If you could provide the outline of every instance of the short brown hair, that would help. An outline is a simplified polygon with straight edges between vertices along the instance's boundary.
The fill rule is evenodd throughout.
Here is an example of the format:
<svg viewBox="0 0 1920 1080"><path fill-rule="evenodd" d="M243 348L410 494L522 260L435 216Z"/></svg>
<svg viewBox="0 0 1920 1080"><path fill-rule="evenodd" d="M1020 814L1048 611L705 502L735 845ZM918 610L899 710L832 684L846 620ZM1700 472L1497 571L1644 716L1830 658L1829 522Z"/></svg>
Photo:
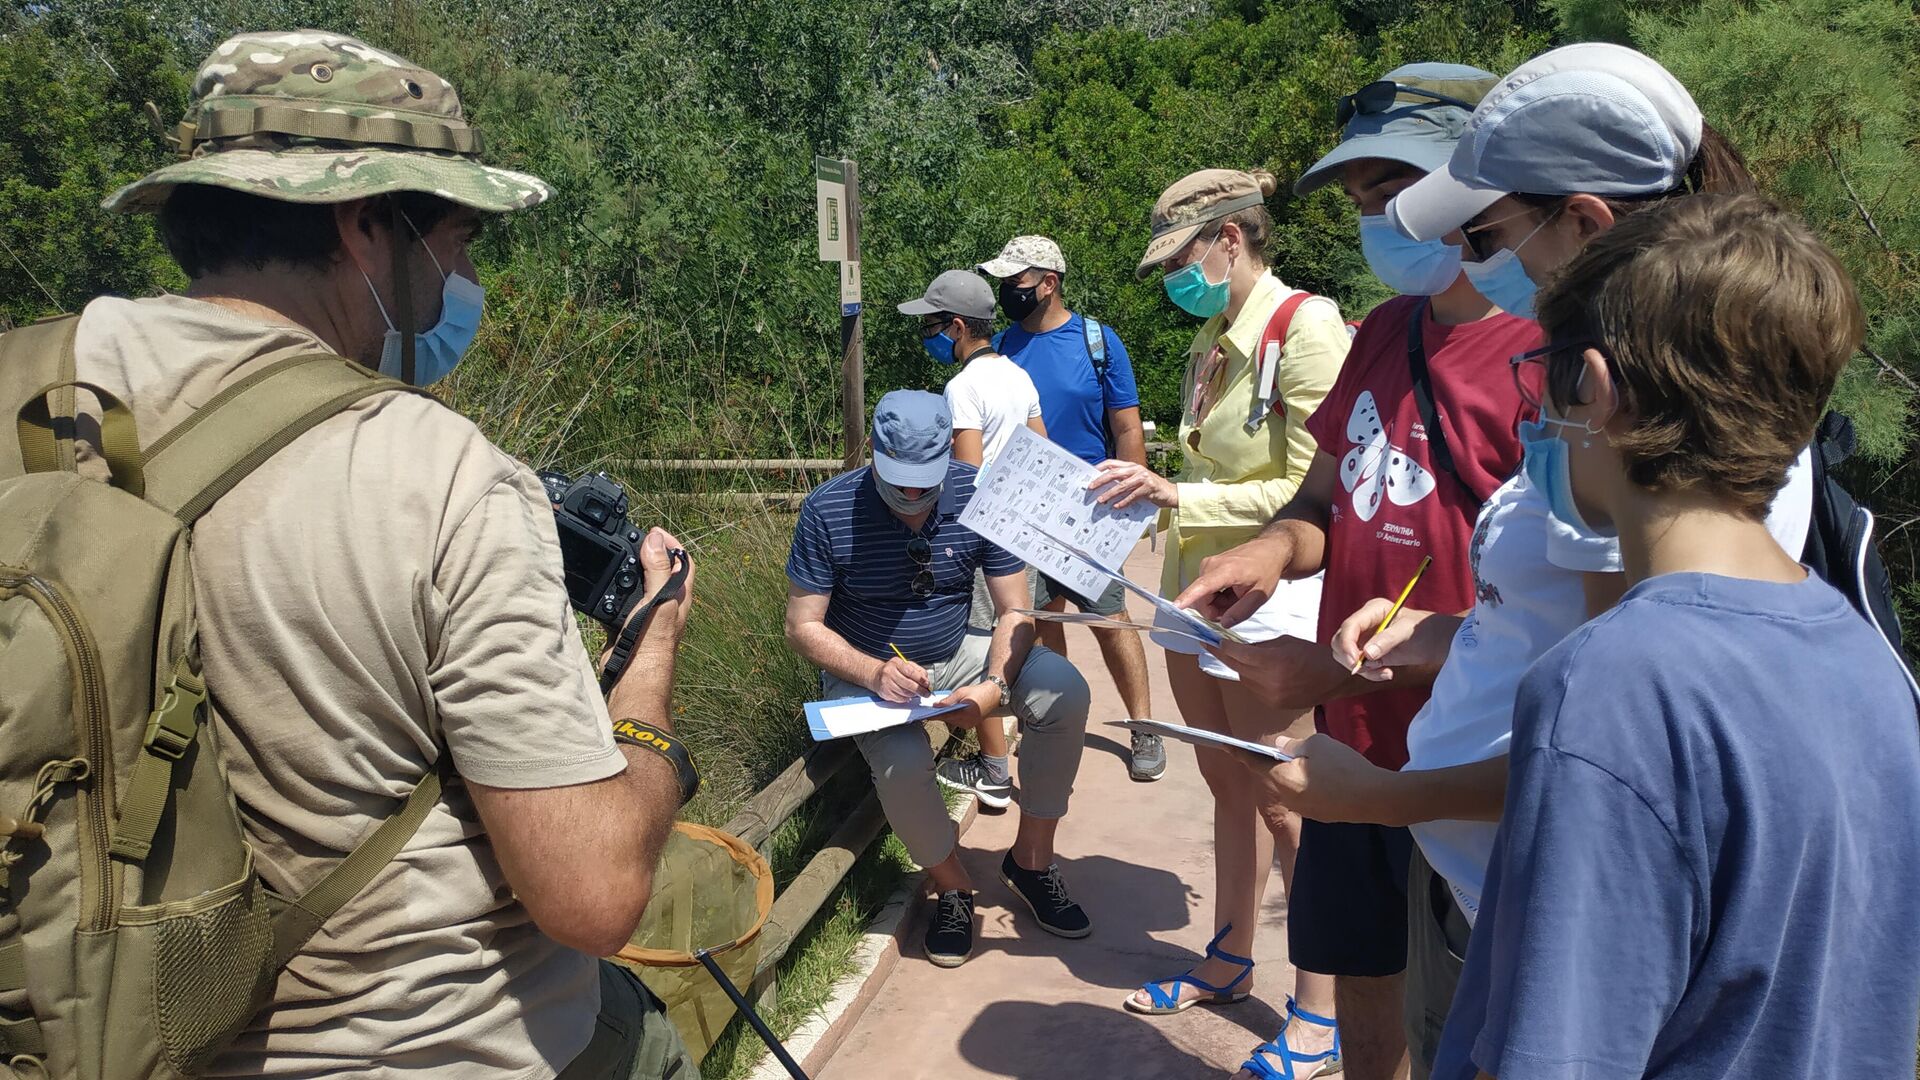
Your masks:
<svg viewBox="0 0 1920 1080"><path fill-rule="evenodd" d="M1614 439L1634 484L1661 491L1698 490L1723 499L1756 517L1763 516L1797 454L1809 443L1838 377L1864 339L1864 318L1853 284L1840 263L1800 219L1758 195L1678 197L1635 213L1589 243L1541 293L1537 312L1548 341L1570 345L1548 360L1548 394L1561 411L1578 400L1581 342L1595 342L1609 361L1622 412L1634 417L1633 429Z"/></svg>

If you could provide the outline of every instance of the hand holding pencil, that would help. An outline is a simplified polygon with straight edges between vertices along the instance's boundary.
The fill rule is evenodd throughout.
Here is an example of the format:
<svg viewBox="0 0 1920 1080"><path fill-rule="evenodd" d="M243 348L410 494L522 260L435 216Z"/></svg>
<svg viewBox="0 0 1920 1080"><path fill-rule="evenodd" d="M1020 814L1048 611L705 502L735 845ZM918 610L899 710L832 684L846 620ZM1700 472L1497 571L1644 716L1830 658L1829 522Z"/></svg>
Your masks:
<svg viewBox="0 0 1920 1080"><path fill-rule="evenodd" d="M1357 674L1374 681L1386 681L1392 678L1391 669L1384 663L1389 653L1393 653L1411 638L1416 628L1432 613L1410 609L1403 610L1413 590L1432 562L1426 557L1396 599L1376 598L1348 617L1337 630L1332 641L1332 650L1337 661L1352 674ZM1416 662L1414 657L1394 656L1395 662L1402 664ZM1444 653L1434 663L1444 659Z"/></svg>

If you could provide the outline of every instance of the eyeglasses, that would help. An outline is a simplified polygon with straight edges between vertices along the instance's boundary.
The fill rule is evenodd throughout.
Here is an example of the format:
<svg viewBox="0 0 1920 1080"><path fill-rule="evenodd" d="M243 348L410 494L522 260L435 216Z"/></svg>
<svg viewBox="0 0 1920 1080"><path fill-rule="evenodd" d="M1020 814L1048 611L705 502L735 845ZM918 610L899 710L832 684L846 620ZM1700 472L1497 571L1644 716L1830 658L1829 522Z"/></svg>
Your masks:
<svg viewBox="0 0 1920 1080"><path fill-rule="evenodd" d="M1487 232L1496 226L1528 216L1540 208L1530 206L1520 211L1482 224L1462 228L1462 233L1467 245L1478 261L1485 261L1493 257L1501 248ZM1516 252L1560 213L1565 205L1561 204L1550 209L1532 231L1511 249Z"/></svg>
<svg viewBox="0 0 1920 1080"><path fill-rule="evenodd" d="M1553 356L1566 353L1580 353L1587 349L1596 349L1606 356L1606 351L1598 341L1588 338L1551 342L1544 346L1510 357L1510 364L1515 385L1523 403L1533 410L1542 411L1548 395L1549 372L1548 363Z"/></svg>
<svg viewBox="0 0 1920 1080"><path fill-rule="evenodd" d="M920 325L920 336L924 339L930 339L943 332L951 324L953 316L949 315L940 321L929 322L923 320Z"/></svg>
<svg viewBox="0 0 1920 1080"><path fill-rule="evenodd" d="M1366 85L1353 92L1336 99L1336 122L1343 127L1356 115L1384 113L1395 107L1401 95L1409 95L1459 107L1471 113L1477 108L1477 104L1433 91L1388 80L1380 80Z"/></svg>
<svg viewBox="0 0 1920 1080"><path fill-rule="evenodd" d="M909 557L920 567L911 584L911 590L914 597L923 599L933 593L936 582L931 566L933 553L931 543L923 536L914 536L907 544L906 551Z"/></svg>

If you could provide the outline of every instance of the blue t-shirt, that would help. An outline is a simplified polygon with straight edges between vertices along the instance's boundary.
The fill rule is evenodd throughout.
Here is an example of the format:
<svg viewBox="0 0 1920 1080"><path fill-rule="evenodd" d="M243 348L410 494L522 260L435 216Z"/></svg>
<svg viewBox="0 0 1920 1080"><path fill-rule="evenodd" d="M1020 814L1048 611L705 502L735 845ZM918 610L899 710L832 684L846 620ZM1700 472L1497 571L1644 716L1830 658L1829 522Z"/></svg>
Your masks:
<svg viewBox="0 0 1920 1080"><path fill-rule="evenodd" d="M916 598L911 587L921 568L907 550L914 533L885 505L871 476L871 465L829 479L809 494L800 511L786 569L790 581L802 590L831 595L824 623L860 651L877 658L892 658L891 641L911 660L924 665L946 660L957 650L966 631L976 567L993 577L1017 573L1025 567L1019 559L957 522L974 491L977 470L969 464L951 460L938 504L919 532L930 541L934 589L930 595Z"/></svg>
<svg viewBox="0 0 1920 1080"><path fill-rule="evenodd" d="M1038 392L1049 438L1090 464L1106 460L1105 425L1106 411L1139 406L1139 398L1129 356L1112 328L1101 323L1107 361L1104 385L1096 377L1081 315L1074 312L1063 326L1035 336L1016 323L999 335L998 348L1028 373Z"/></svg>
<svg viewBox="0 0 1920 1080"><path fill-rule="evenodd" d="M1920 739L1914 694L1886 642L1826 583L1776 584L1699 574L1671 574L1641 582L1613 609L1547 652L1524 677L1517 697L1508 794L1479 916L1433 1074L1436 1080L1471 1080L1479 1068L1503 1080L1858 1076L1903 1078L1913 1069L1920 990Z"/></svg>

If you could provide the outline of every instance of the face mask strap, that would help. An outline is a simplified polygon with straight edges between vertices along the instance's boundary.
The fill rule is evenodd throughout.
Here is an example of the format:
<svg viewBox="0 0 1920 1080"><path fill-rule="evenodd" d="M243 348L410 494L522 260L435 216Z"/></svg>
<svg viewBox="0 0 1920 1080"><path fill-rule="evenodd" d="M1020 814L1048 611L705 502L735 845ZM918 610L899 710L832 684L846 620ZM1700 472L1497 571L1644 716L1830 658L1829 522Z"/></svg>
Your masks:
<svg viewBox="0 0 1920 1080"><path fill-rule="evenodd" d="M410 242L404 239L412 230L396 196L389 196L392 237L392 264L396 293L396 311L400 333L401 365L401 380L409 385L415 385L416 361L414 316L410 285L408 250Z"/></svg>

